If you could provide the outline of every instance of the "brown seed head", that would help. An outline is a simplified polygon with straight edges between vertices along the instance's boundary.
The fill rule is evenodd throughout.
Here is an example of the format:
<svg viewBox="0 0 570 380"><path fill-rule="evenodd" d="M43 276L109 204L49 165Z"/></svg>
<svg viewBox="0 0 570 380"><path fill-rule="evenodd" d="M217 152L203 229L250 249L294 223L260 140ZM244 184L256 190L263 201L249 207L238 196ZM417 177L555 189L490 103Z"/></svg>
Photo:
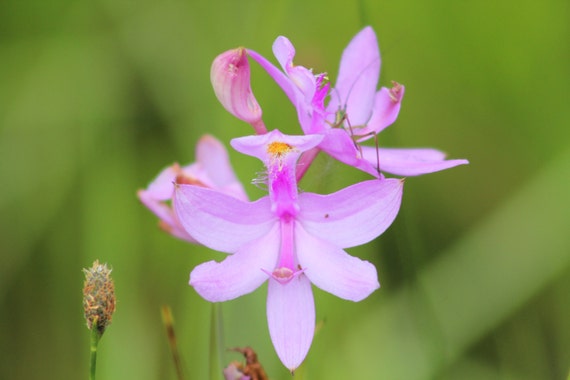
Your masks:
<svg viewBox="0 0 570 380"><path fill-rule="evenodd" d="M82 270L85 274L85 279L83 291L83 299L84 315L89 329L96 327L101 335L112 321L112 315L115 311L116 301L114 290L114 283L110 275L111 271L106 264L100 264L97 259L91 268Z"/></svg>

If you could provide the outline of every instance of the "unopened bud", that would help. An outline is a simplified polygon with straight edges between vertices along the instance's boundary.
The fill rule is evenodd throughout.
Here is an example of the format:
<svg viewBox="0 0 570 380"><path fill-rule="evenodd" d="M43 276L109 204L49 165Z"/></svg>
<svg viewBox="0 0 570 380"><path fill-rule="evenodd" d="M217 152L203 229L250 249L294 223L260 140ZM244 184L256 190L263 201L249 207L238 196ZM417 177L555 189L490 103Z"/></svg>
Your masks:
<svg viewBox="0 0 570 380"><path fill-rule="evenodd" d="M101 265L97 259L91 268L82 270L85 274L85 279L83 291L83 300L84 314L89 330L96 328L101 335L111 322L113 313L115 312L116 300L114 290L114 283L110 275L111 271L106 264Z"/></svg>
<svg viewBox="0 0 570 380"><path fill-rule="evenodd" d="M252 125L258 134L262 134L267 132L262 120L262 110L254 96L251 88L250 79L250 68L247 56L247 51L243 48L237 48L223 53L216 57L211 67L211 80L216 96L226 110L239 119Z"/></svg>

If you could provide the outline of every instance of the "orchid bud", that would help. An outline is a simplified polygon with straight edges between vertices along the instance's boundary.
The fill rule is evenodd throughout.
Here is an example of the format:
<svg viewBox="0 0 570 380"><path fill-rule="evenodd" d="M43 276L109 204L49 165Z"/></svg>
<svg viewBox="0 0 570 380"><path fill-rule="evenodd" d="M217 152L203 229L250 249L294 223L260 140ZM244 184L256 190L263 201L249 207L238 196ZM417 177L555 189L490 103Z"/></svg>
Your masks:
<svg viewBox="0 0 570 380"><path fill-rule="evenodd" d="M211 80L216 96L226 110L239 119L251 124L255 130L257 134L263 134L267 131L262 119L262 110L253 94L250 83L250 68L245 48L238 48L223 53L215 58L211 68Z"/></svg>

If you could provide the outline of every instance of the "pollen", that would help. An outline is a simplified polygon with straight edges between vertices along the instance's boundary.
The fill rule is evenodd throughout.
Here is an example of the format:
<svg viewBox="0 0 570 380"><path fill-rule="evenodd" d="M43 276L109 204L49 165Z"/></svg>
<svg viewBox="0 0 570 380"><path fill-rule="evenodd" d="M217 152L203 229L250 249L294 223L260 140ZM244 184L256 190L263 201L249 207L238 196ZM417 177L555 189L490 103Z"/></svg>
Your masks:
<svg viewBox="0 0 570 380"><path fill-rule="evenodd" d="M267 147L267 153L275 157L281 157L292 151L293 149L291 145L281 142L271 142Z"/></svg>

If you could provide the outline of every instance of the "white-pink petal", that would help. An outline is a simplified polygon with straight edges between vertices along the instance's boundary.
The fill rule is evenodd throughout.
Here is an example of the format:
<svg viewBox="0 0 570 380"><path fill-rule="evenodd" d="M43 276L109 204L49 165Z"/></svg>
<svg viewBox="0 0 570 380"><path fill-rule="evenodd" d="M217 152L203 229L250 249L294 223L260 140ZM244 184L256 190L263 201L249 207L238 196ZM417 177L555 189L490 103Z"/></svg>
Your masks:
<svg viewBox="0 0 570 380"><path fill-rule="evenodd" d="M245 202L217 191L192 185L177 184L175 188L173 204L176 215L183 228L200 243L212 249L228 253L234 253L245 244L267 234L277 219L271 212L270 200L267 196L253 202Z"/></svg>
<svg viewBox="0 0 570 380"><path fill-rule="evenodd" d="M198 266L191 272L189 284L205 299L211 302L221 302L233 299L251 292L258 288L268 277L267 271L271 272L275 268L278 256L279 244L279 227L277 223L266 235L244 245L234 254L230 255L221 262L210 261Z"/></svg>
<svg viewBox="0 0 570 380"><path fill-rule="evenodd" d="M315 311L313 295L310 282L302 273L284 285L271 277L268 283L267 306L267 316L270 335L277 354L284 365L292 372L300 365L305 358L311 345L314 334L315 322Z"/></svg>
<svg viewBox="0 0 570 380"><path fill-rule="evenodd" d="M406 176L413 176L436 172L457 166L469 163L468 160L462 159L445 160L445 153L435 149L425 148L409 149L387 148L380 148L377 153L376 148L370 147L362 147L363 158L370 162L376 162L379 157L381 171L397 175Z"/></svg>
<svg viewBox="0 0 570 380"><path fill-rule="evenodd" d="M297 225L295 230L296 236L296 244L298 259L304 273L315 286L336 296L350 301L359 301L367 297L380 286L378 281L376 269L373 264L350 255L340 248L323 239L316 238L307 232L301 225Z"/></svg>
<svg viewBox="0 0 570 380"><path fill-rule="evenodd" d="M363 244L375 238L384 232L391 224L397 215L401 203L403 188L403 181L398 179L376 179L358 183L328 195L322 195L311 193L300 193L298 200L300 210L297 220L310 234L341 248L346 248Z"/></svg>

